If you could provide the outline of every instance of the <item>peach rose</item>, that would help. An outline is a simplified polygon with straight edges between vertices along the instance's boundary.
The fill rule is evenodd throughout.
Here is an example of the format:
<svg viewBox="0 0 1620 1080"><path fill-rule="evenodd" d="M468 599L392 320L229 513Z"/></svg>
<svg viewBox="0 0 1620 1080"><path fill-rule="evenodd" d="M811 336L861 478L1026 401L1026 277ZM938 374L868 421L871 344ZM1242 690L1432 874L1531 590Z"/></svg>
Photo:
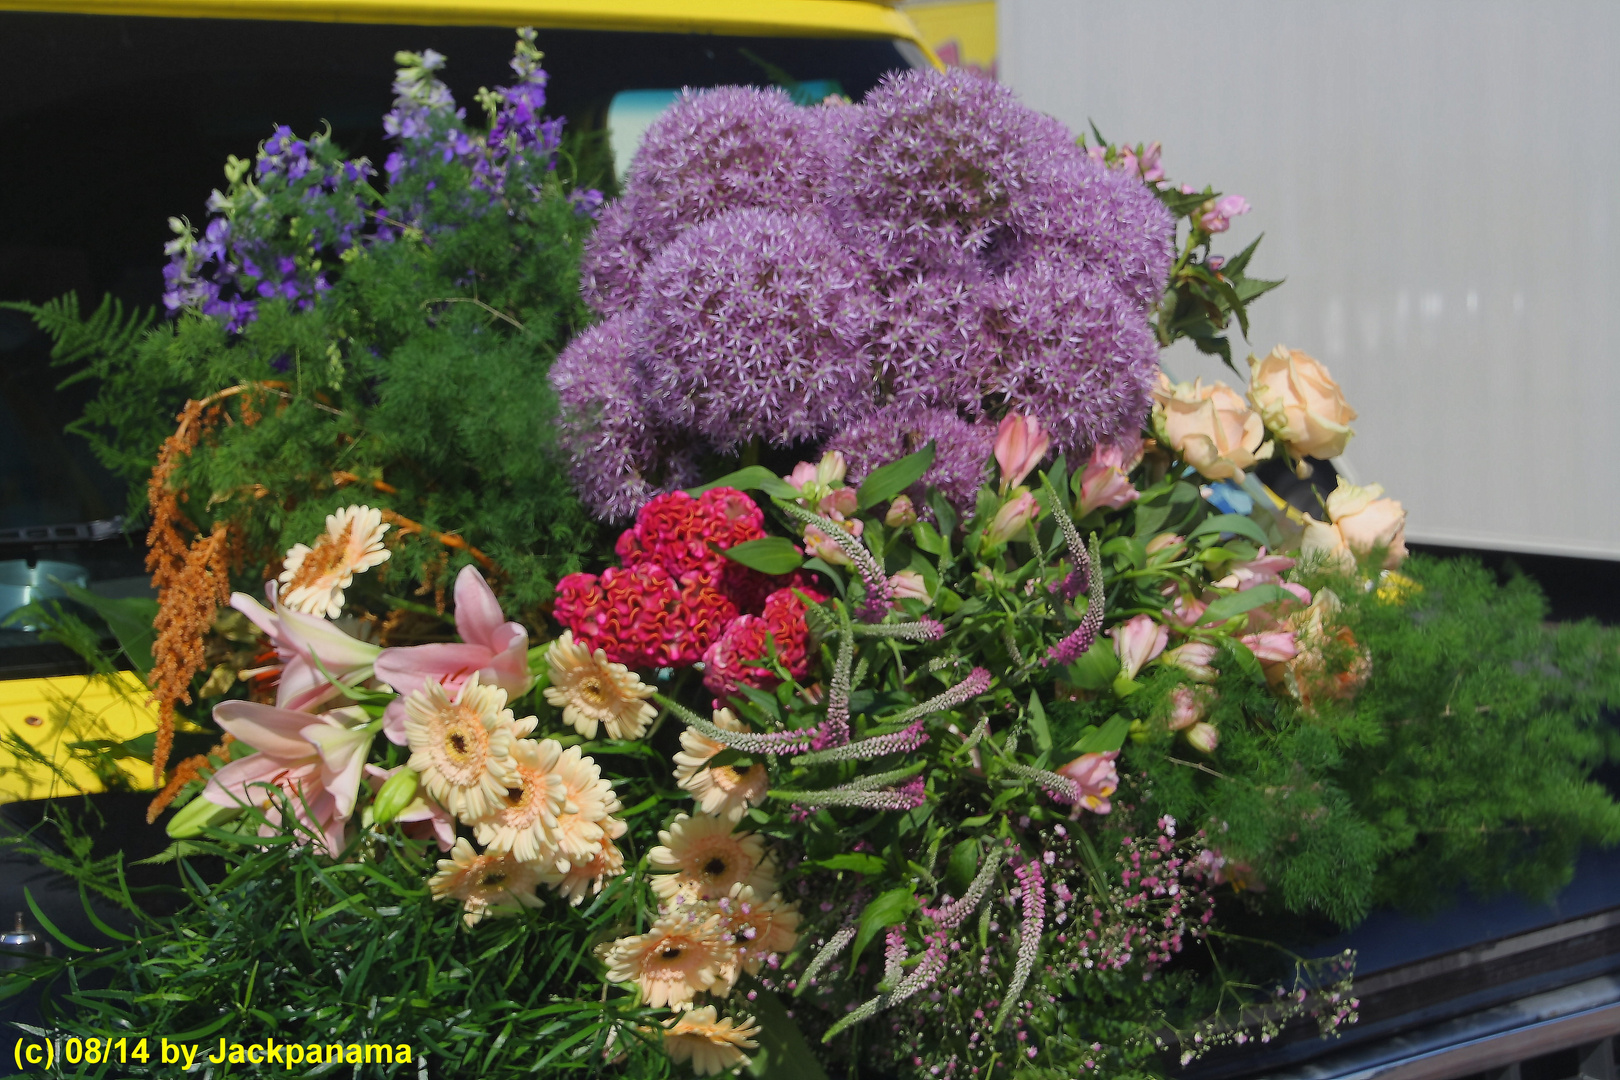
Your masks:
<svg viewBox="0 0 1620 1080"><path fill-rule="evenodd" d="M1189 464L1209 480L1244 480L1244 471L1271 454L1271 445L1265 442L1265 427L1261 416L1233 389L1220 381L1206 387L1199 378L1192 383L1172 383L1161 372L1155 392L1154 423L1162 438Z"/></svg>
<svg viewBox="0 0 1620 1080"><path fill-rule="evenodd" d="M1262 360L1249 356L1251 375L1248 398L1262 416L1265 427L1296 455L1327 459L1340 455L1353 432L1348 425L1358 414L1345 402L1341 389L1320 362L1301 351L1278 346Z"/></svg>
<svg viewBox="0 0 1620 1080"><path fill-rule="evenodd" d="M1385 569L1396 569L1408 554L1404 541L1405 512L1400 502L1383 497L1384 489L1378 483L1361 487L1347 483L1341 476L1335 491L1326 500L1327 514L1346 546L1358 556L1367 554L1376 548L1386 549L1386 556L1383 565Z"/></svg>

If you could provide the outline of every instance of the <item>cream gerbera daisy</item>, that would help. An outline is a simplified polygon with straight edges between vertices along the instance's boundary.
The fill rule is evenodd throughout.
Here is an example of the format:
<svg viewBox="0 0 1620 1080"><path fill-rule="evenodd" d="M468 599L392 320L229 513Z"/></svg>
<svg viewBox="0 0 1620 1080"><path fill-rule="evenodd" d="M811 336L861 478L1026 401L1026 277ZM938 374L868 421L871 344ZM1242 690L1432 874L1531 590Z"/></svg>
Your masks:
<svg viewBox="0 0 1620 1080"><path fill-rule="evenodd" d="M740 884L734 886L728 896L717 901L722 926L731 936L739 951L739 963L751 974L758 974L767 957L773 954L783 954L792 950L798 942L797 929L801 919L796 903L786 902L780 893L773 894L768 900L760 900L752 887Z"/></svg>
<svg viewBox="0 0 1620 1080"><path fill-rule="evenodd" d="M559 858L584 860L593 857L606 831L603 823L621 806L609 781L600 777L600 770L592 758L583 755L578 745L561 752L553 769L563 784L563 804L551 833Z"/></svg>
<svg viewBox="0 0 1620 1080"><path fill-rule="evenodd" d="M289 608L307 614L336 618L342 611L345 592L355 575L389 559L391 554L383 545L383 538L389 526L382 522L380 509L352 504L326 517L326 529L312 547L297 543L286 554L279 578L282 603Z"/></svg>
<svg viewBox="0 0 1620 1080"><path fill-rule="evenodd" d="M507 791L520 785L520 775L512 753L514 723L510 710L505 710L506 692L498 687L481 685L475 672L452 701L442 684L430 679L406 698L406 737L412 753L408 766L419 773L428 792L451 813L469 823L488 816L507 805Z"/></svg>
<svg viewBox="0 0 1620 1080"><path fill-rule="evenodd" d="M541 880L567 898L572 906L578 906L590 895L599 894L607 878L623 874L624 856L612 840L624 833L625 822L610 818L604 825L613 825L601 839L597 852L589 859L581 860L555 859L553 869L541 873Z"/></svg>
<svg viewBox="0 0 1620 1080"><path fill-rule="evenodd" d="M765 765L757 762L745 768L730 765L713 768L707 766L709 760L725 749L724 745L689 728L680 735L682 750L673 756L676 767L674 775L679 787L691 793L704 813L725 817L733 822L739 821L750 806L763 803L768 787L768 775ZM712 714L715 725L729 731L745 731L749 729L728 709L719 709Z"/></svg>
<svg viewBox="0 0 1620 1080"><path fill-rule="evenodd" d="M525 862L549 862L554 848L553 831L566 795L562 780L553 770L563 750L555 740L515 739L512 744L512 755L519 782L506 790L502 805L492 814L473 823L478 842L493 852L511 852L516 859Z"/></svg>
<svg viewBox="0 0 1620 1080"><path fill-rule="evenodd" d="M586 739L595 738L600 724L609 738L636 739L644 734L657 711L646 700L656 692L623 664L609 663L603 649L593 651L574 641L571 631L566 630L549 647L547 655L551 684L543 693L550 704L563 709L563 719Z"/></svg>
<svg viewBox="0 0 1620 1080"><path fill-rule="evenodd" d="M458 838L449 858L438 860L438 871L429 881L430 892L438 900L462 900L466 926L476 925L485 915L512 915L524 907L539 907L542 902L535 891L540 879L536 868L517 860L507 853L477 854L466 838Z"/></svg>
<svg viewBox="0 0 1620 1080"><path fill-rule="evenodd" d="M648 859L652 869L675 872L655 875L650 880L655 893L665 901L680 894L709 900L727 896L734 885L740 883L752 886L758 893L767 894L774 891L774 883L762 840L751 833L733 834L733 823L725 818L701 814L694 817L681 813L671 823L669 829L660 831L660 845L649 850Z"/></svg>
<svg viewBox="0 0 1620 1080"><path fill-rule="evenodd" d="M719 925L719 919L710 912L681 909L665 911L646 934L617 939L602 955L611 982L636 982L641 989L645 1005L680 1009L691 1004L696 993L714 989L723 969L734 962L736 952Z"/></svg>
<svg viewBox="0 0 1620 1080"><path fill-rule="evenodd" d="M690 1060L694 1073L699 1076L715 1075L747 1062L748 1058L744 1051L757 1048L758 1044L752 1037L759 1033L759 1028L751 1017L717 1019L715 1007L711 1005L689 1010L665 1022L664 1040L666 1053L677 1063Z"/></svg>

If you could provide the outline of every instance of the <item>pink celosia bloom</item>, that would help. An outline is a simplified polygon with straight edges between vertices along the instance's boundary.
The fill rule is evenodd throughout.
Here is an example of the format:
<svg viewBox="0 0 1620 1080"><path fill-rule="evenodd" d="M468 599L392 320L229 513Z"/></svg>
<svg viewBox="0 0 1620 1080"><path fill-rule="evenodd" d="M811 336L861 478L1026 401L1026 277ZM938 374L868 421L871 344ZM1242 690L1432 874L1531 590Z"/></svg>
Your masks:
<svg viewBox="0 0 1620 1080"><path fill-rule="evenodd" d="M378 646L351 637L325 618L293 611L282 606L275 598L275 583L267 583L266 592L276 610L270 611L246 593L232 593L231 604L268 636L280 659L280 674L277 690L277 707L310 712L341 693L331 680L353 687L372 677L374 663L382 651ZM256 674L274 669L257 669Z"/></svg>
<svg viewBox="0 0 1620 1080"><path fill-rule="evenodd" d="M500 686L512 701L528 691L533 682L527 662L528 636L523 625L505 620L498 601L479 572L469 565L459 573L454 590L456 626L463 643L437 643L386 649L376 658L376 674L400 695L386 711L384 732L393 743L404 745L404 698L430 680L441 682L452 696L476 671L482 684Z"/></svg>
<svg viewBox="0 0 1620 1080"><path fill-rule="evenodd" d="M1188 642L1176 648L1166 651L1163 655L1163 662L1178 667L1194 679L1202 682L1213 681L1218 672L1211 665L1218 651L1215 645L1205 642Z"/></svg>
<svg viewBox="0 0 1620 1080"><path fill-rule="evenodd" d="M454 817L432 800L421 793L419 788L419 795L392 819L405 826L404 831L408 837L421 840L433 839L441 851L449 851L454 845L456 837L456 825ZM403 766L387 769L368 763L365 767L366 779L374 793Z"/></svg>
<svg viewBox="0 0 1620 1080"><path fill-rule="evenodd" d="M1000 467L1002 475L1000 490L1004 492L1020 483L1039 463L1049 449L1050 439L1033 416L1009 414L1001 421L994 446L994 456Z"/></svg>
<svg viewBox="0 0 1620 1080"><path fill-rule="evenodd" d="M294 817L316 834L318 842L329 855L342 852L344 827L355 808L362 771L374 734L362 709L344 708L319 716L247 701L227 701L214 707L216 724L256 751L225 765L211 776L202 794L218 806L258 805L267 818L260 835L273 835L281 823L283 806L289 804Z"/></svg>
<svg viewBox="0 0 1620 1080"><path fill-rule="evenodd" d="M1115 761L1118 751L1109 752L1084 754L1054 771L1073 781L1080 787L1081 793L1078 801L1075 805L1099 814L1107 814L1111 812L1110 796L1118 789L1118 776Z"/></svg>
<svg viewBox="0 0 1620 1080"><path fill-rule="evenodd" d="M1144 613L1112 628L1108 633L1113 637L1115 651L1121 662L1121 673L1125 679L1133 679L1141 668L1164 652L1168 643L1169 631L1167 626L1156 622Z"/></svg>
<svg viewBox="0 0 1620 1080"><path fill-rule="evenodd" d="M1251 650L1258 659L1265 663L1272 663L1288 661L1298 655L1298 647L1294 632L1290 629L1277 629L1248 634L1241 637L1240 641Z"/></svg>
<svg viewBox="0 0 1620 1080"><path fill-rule="evenodd" d="M984 534L986 543L994 546L1005 544L1023 532L1026 527L1038 517L1041 508L1034 496L1026 491L1011 498L999 511Z"/></svg>

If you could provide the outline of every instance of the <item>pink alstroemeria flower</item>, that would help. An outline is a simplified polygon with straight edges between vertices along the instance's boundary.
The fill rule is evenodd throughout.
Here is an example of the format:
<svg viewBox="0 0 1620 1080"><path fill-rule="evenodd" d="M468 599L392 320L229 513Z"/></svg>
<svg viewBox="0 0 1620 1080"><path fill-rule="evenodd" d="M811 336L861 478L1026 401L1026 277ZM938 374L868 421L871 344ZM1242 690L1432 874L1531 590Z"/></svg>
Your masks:
<svg viewBox="0 0 1620 1080"><path fill-rule="evenodd" d="M1039 423L1034 417L1010 413L1001 421L994 446L994 456L1000 467L1002 476L1000 491L1004 493L1019 484L1036 467L1047 452L1050 444L1049 435L1041 430Z"/></svg>
<svg viewBox="0 0 1620 1080"><path fill-rule="evenodd" d="M1239 640L1263 663L1277 663L1291 660L1298 655L1299 650L1294 631L1287 629L1267 630L1242 636Z"/></svg>
<svg viewBox="0 0 1620 1080"><path fill-rule="evenodd" d="M325 618L291 610L278 603L275 582L269 582L265 591L275 610L268 609L244 592L232 593L231 604L268 636L280 659L280 674L277 690L277 707L310 713L342 693L332 680L347 686L357 686L372 677L374 664L382 650L379 646L351 637ZM273 669L258 669L259 674Z"/></svg>
<svg viewBox="0 0 1620 1080"><path fill-rule="evenodd" d="M1169 633L1168 627L1155 621L1144 613L1114 627L1109 632L1113 638L1115 650L1121 664L1121 675L1127 679L1134 679L1141 668L1164 652L1168 643Z"/></svg>
<svg viewBox="0 0 1620 1080"><path fill-rule="evenodd" d="M1059 774L1075 782L1080 787L1080 798L1075 804L1074 816L1078 816L1080 809L1086 809L1098 814L1107 814L1111 812L1110 796L1118 789L1118 776L1115 760L1118 756L1117 750L1108 752L1084 754L1055 770Z"/></svg>
<svg viewBox="0 0 1620 1080"><path fill-rule="evenodd" d="M1213 681L1219 672L1212 665L1218 651L1215 645L1205 642L1188 642L1164 653L1161 661L1179 668L1196 681L1203 682Z"/></svg>
<svg viewBox="0 0 1620 1080"><path fill-rule="evenodd" d="M364 712L352 706L317 715L246 701L227 701L214 707L216 724L256 751L225 765L211 776L202 794L217 806L257 806L267 818L260 835L274 835L282 822L283 809L289 806L295 818L317 835L320 846L328 855L339 855L344 847L344 829L355 808L361 775L375 731Z"/></svg>
<svg viewBox="0 0 1620 1080"><path fill-rule="evenodd" d="M1243 591L1263 583L1282 584L1280 574L1296 566L1296 560L1291 557L1267 553L1267 549L1262 546L1256 558L1235 563L1230 567L1227 575L1214 583L1216 587L1237 589Z"/></svg>
<svg viewBox="0 0 1620 1080"><path fill-rule="evenodd" d="M1171 709L1167 724L1171 731L1179 731L1191 727L1201 721L1207 712L1214 694L1212 688L1181 685L1174 688L1171 694Z"/></svg>
<svg viewBox="0 0 1620 1080"><path fill-rule="evenodd" d="M505 621L499 602L479 572L469 565L459 573L454 590L456 627L463 643L437 643L384 649L375 661L375 674L400 696L386 709L383 733L398 746L406 743L404 698L430 680L441 682L452 697L475 672L483 685L498 685L512 701L528 691L534 682L528 666L528 635L520 623Z"/></svg>
<svg viewBox="0 0 1620 1080"><path fill-rule="evenodd" d="M433 839L442 851L450 851L454 845L456 834L455 819L434 801L424 796L419 788L419 795L392 819L405 826L404 831L410 838L422 840ZM366 779L374 793L403 766L387 769L368 763L365 767Z"/></svg>
<svg viewBox="0 0 1620 1080"><path fill-rule="evenodd" d="M1001 546L1022 534L1027 526L1039 516L1042 508L1034 495L1023 490L1007 501L998 512L984 534L984 543L993 546Z"/></svg>

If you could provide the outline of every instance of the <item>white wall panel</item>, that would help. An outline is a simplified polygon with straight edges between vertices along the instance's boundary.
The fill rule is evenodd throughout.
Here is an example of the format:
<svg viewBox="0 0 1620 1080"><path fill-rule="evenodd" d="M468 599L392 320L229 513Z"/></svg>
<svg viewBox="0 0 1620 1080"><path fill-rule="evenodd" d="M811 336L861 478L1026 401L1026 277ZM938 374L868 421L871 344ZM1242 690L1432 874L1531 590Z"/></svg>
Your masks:
<svg viewBox="0 0 1620 1080"><path fill-rule="evenodd" d="M1228 253L1266 232L1251 273L1289 281L1254 307L1251 347L1261 353L1280 341L1326 360L1361 414L1344 464L1360 482L1379 481L1408 507L1410 538L1476 547L1620 558L1620 84L1620 4L1609 2L1227 0L1219 6L1190 0L1000 0L1001 76L1031 104L1082 131L1091 119L1114 141L1162 141L1170 177L1247 196L1255 209L1227 234ZM1178 345L1166 361L1178 377L1219 376L1221 364Z"/></svg>

